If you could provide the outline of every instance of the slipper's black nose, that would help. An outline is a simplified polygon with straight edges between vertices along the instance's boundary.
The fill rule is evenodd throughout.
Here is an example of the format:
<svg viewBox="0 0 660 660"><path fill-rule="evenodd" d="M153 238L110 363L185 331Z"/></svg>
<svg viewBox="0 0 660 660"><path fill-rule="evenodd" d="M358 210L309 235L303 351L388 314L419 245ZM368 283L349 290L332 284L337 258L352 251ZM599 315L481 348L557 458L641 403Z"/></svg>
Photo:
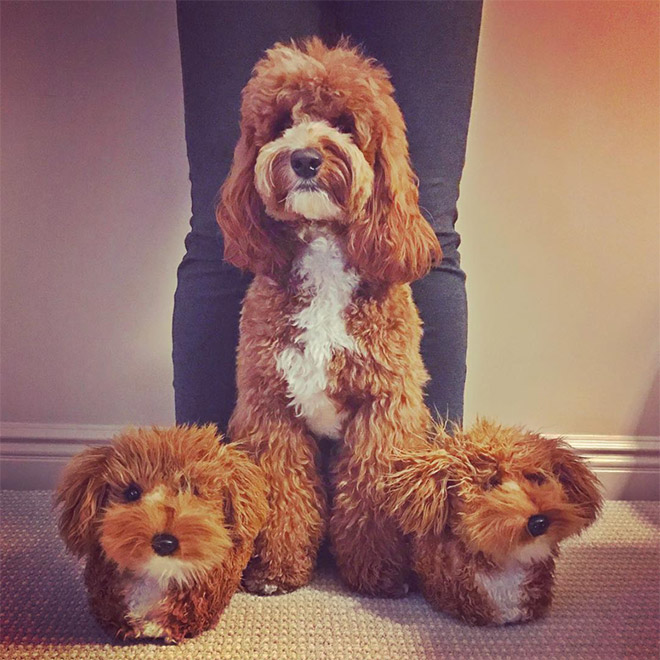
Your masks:
<svg viewBox="0 0 660 660"><path fill-rule="evenodd" d="M153 549L158 555L163 556L170 555L176 551L179 546L178 539L172 535L168 534L157 534L152 538L152 542L151 544Z"/></svg>

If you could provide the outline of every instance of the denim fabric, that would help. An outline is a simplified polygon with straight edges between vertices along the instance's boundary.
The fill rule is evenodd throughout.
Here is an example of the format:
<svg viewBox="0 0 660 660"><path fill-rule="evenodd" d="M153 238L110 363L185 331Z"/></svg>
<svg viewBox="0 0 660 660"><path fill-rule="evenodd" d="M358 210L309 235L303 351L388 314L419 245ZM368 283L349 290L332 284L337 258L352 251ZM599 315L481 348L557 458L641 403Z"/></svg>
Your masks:
<svg viewBox="0 0 660 660"><path fill-rule="evenodd" d="M186 239L186 253L179 267L173 322L173 352L176 419L178 423L216 423L224 431L235 402L235 354L241 301L250 278L222 261L222 240L214 216L214 198L229 169L239 132L240 93L262 52L276 42L319 33L328 43L345 34L364 47L365 53L379 59L391 73L397 99L407 122L412 164L420 180L420 204L442 243L444 262L423 280L413 284L413 293L425 326L422 353L432 380L427 388L427 403L439 416L458 421L462 418L467 338L467 309L464 274L460 266L459 235L455 230L458 189L464 161L482 2L200 2L181 0L177 6L184 92L185 126L192 195L191 229Z"/></svg>

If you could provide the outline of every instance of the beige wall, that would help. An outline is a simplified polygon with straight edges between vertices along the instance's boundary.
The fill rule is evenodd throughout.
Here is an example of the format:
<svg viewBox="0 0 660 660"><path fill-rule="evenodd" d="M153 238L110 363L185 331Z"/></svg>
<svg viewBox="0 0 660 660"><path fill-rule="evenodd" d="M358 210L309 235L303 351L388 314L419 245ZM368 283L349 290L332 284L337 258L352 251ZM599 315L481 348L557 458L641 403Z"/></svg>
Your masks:
<svg viewBox="0 0 660 660"><path fill-rule="evenodd" d="M658 3L645 2L490 2L485 4L468 152L460 206L470 309L469 374L466 406L469 417L479 413L562 433L658 435L659 245Z"/></svg>
<svg viewBox="0 0 660 660"><path fill-rule="evenodd" d="M658 435L657 392L651 393L658 360L658 63L657 4L641 2L490 2L485 6L468 155L460 205L464 263L469 278L470 328L467 416L480 413L563 433ZM176 267L183 251L189 207L175 15L172 3L2 3L2 421L81 424L166 423L172 420L170 321Z"/></svg>
<svg viewBox="0 0 660 660"><path fill-rule="evenodd" d="M179 56L173 3L66 2L2 2L2 420L22 422L111 424L166 422L173 420L170 323L176 266L182 255L189 210Z"/></svg>

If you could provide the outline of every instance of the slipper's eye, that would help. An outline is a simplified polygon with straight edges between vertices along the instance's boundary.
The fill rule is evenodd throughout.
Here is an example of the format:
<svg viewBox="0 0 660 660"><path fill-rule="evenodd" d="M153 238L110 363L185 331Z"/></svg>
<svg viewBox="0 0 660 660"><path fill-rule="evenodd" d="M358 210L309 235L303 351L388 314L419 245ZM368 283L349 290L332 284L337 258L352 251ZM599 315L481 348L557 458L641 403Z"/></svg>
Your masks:
<svg viewBox="0 0 660 660"><path fill-rule="evenodd" d="M139 500L142 494L142 490L136 483L132 483L124 490L123 495L125 502L133 502Z"/></svg>
<svg viewBox="0 0 660 660"><path fill-rule="evenodd" d="M490 490L497 487L501 485L502 481L499 475L497 474L490 477L484 484L484 490Z"/></svg>
<svg viewBox="0 0 660 660"><path fill-rule="evenodd" d="M538 485L542 485L546 480L545 476L539 473L528 473L524 475L527 480Z"/></svg>

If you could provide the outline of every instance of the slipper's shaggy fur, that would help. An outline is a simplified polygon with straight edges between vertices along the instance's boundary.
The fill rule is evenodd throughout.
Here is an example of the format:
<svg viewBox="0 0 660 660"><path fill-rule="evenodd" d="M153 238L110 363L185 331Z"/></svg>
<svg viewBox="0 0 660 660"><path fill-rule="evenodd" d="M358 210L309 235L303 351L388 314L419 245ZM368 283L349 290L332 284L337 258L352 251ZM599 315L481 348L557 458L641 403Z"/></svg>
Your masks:
<svg viewBox="0 0 660 660"><path fill-rule="evenodd" d="M86 558L85 578L90 608L103 627L123 639L162 638L171 644L213 627L239 585L242 572L252 553L254 540L267 516L266 484L260 470L238 449L221 443L214 426L140 429L127 431L116 438L110 446L89 449L76 456L66 468L55 496L60 509L59 530L70 552Z"/></svg>
<svg viewBox="0 0 660 660"><path fill-rule="evenodd" d="M434 444L424 451L401 456L398 471L388 477L386 509L399 523L401 530L412 536L412 560L422 591L432 605L474 624L499 624L528 621L543 614L551 602L555 561L561 541L582 531L596 519L602 503L598 480L580 457L560 439L543 437L520 428L501 427L487 421L480 421L470 430L456 429L452 435L439 428Z"/></svg>

